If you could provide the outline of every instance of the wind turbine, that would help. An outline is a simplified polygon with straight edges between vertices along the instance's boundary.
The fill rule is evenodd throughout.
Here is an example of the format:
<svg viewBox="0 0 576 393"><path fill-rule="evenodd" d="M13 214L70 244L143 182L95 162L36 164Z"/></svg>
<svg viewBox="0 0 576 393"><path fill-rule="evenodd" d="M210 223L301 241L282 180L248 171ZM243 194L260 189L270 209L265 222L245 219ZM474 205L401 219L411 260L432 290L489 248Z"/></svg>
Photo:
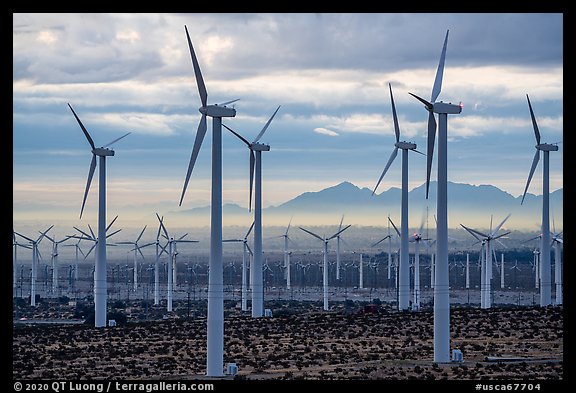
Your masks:
<svg viewBox="0 0 576 393"><path fill-rule="evenodd" d="M491 296L492 261L492 253L491 242L509 234L509 231L499 235L497 233L509 217L512 214L508 214L498 226L492 231L492 216L490 223L490 228L487 234L474 229L469 228L461 224L460 225L480 242L484 241L485 251L485 268L483 273L484 277L484 285L481 285L481 308L491 308Z"/></svg>
<svg viewBox="0 0 576 393"><path fill-rule="evenodd" d="M198 89L202 105L199 110L202 115L198 128L179 205L181 206L192 171L205 135L207 130L206 117L209 116L213 118L212 133L211 218L210 252L208 282L207 348L207 376L223 376L224 348L224 298L223 275L222 230L222 117L235 117L237 111L233 108L228 108L226 105L238 100L234 100L221 104L207 105L207 92L197 58L186 27L185 25L186 34L190 51Z"/></svg>
<svg viewBox="0 0 576 393"><path fill-rule="evenodd" d="M243 243L242 275L241 301L241 307L242 311L248 311L247 302L248 276L247 273L248 263L249 257L248 253L253 254L248 244L248 237L250 233L254 227L254 221L243 239L227 239L222 242L239 242Z"/></svg>
<svg viewBox="0 0 576 393"><path fill-rule="evenodd" d="M329 311L328 302L328 241L336 237L351 226L351 223L345 227L341 229L331 236L323 238L316 234L304 228L300 227L299 228L320 240L324 243L324 248L323 271L323 308L325 311Z"/></svg>
<svg viewBox="0 0 576 393"><path fill-rule="evenodd" d="M97 149L93 140L88 132L69 103L68 105L72 112L88 141L92 149L92 157L80 215L81 218L96 166L96 157L99 156L99 200L98 223L98 238L103 239L107 236L105 234L106 220L106 157L115 155L114 150L107 148L131 133L129 132L107 144ZM107 265L106 242L98 242L97 259L95 267L94 282L95 322L95 327L102 327L106 326L107 295Z"/></svg>
<svg viewBox="0 0 576 393"><path fill-rule="evenodd" d="M339 234L336 238L336 280L340 281L340 243L341 239ZM339 231L342 227L344 217L344 215L343 214L339 225Z"/></svg>
<svg viewBox="0 0 576 393"><path fill-rule="evenodd" d="M40 236L35 240L25 236L17 232L13 232L17 235L29 241L31 245L33 254L31 274L31 306L36 307L36 288L37 272L39 253L38 246L42 239L46 236L47 232L51 230L54 224L47 229L43 232L40 232Z"/></svg>
<svg viewBox="0 0 576 393"><path fill-rule="evenodd" d="M128 241L118 242L115 244L129 244L134 245L134 281L133 286L134 284L134 291L138 290L137 289L138 283L138 273L137 275L138 267L137 259L138 255L137 256L138 252L140 253L143 259L145 259L145 258L138 243L141 238L147 227L146 224L135 241ZM147 245L151 245L155 243L151 243Z"/></svg>
<svg viewBox="0 0 576 393"><path fill-rule="evenodd" d="M415 143L400 141L400 133L394 100L390 82L389 86L394 124L394 128L396 139L395 147L372 193L372 196L397 155L398 149L402 149L402 189L401 212L401 228L402 232L399 235L401 242L401 246L399 270L399 302L398 304L399 310L407 310L409 307L410 285L410 277L408 235L408 151L410 150L423 154L416 150L417 146Z"/></svg>
<svg viewBox="0 0 576 393"><path fill-rule="evenodd" d="M549 155L550 151L558 151L558 146L555 144L541 143L540 133L532 107L527 93L527 98L536 141L536 151L521 202L522 205L529 186L540 157L540 152L544 151L543 178L543 189L542 222L541 227L542 233L541 244L540 277L541 281L540 296L540 306L544 307L551 304L551 284L550 261L550 241L549 196Z"/></svg>
<svg viewBox="0 0 576 393"><path fill-rule="evenodd" d="M13 253L13 297L15 298L17 294L17 272L18 268L17 255L17 248L20 247L26 248L28 249L32 249L32 247L27 245L21 244L17 242L15 232L13 232L13 248L14 246Z"/></svg>
<svg viewBox="0 0 576 393"><path fill-rule="evenodd" d="M381 239L371 245L371 247L375 247L383 241L387 239L388 239L388 252L387 275L387 279L390 280L391 272L391 267L392 263L391 256L391 242L392 236L390 233L390 221L388 221L388 235L387 235Z"/></svg>
<svg viewBox="0 0 576 393"><path fill-rule="evenodd" d="M255 186L254 239L254 252L253 269L251 269L252 281L252 318L264 317L264 297L262 261L262 155L262 151L270 151L270 146L258 142L261 138L269 126L272 120L280 108L279 106L253 141L251 143L223 123L222 125L236 136L247 145L250 155L250 185L249 208L251 210L252 192L252 187L254 180L254 171L255 173Z"/></svg>
<svg viewBox="0 0 576 393"><path fill-rule="evenodd" d="M154 305L159 305L160 295L160 258L163 252L167 254L166 247L168 246L168 242L165 247L160 244L160 234L162 227L163 216L161 219L156 212L156 215L160 223L159 225L155 242L146 244L140 247L143 248L151 245L155 245L156 253L154 268Z"/></svg>
<svg viewBox="0 0 576 393"><path fill-rule="evenodd" d="M79 262L79 258L78 253L80 252L84 257L85 260L86 256L80 247L80 243L83 239L78 239L78 241L74 244L67 244L63 246L66 247L75 247L75 256L74 275L74 282L78 281L79 274L78 269L79 271L79 265L78 267Z"/></svg>
<svg viewBox="0 0 576 393"><path fill-rule="evenodd" d="M176 258L178 254L177 247L177 243L183 242L194 243L199 242L195 240L186 240L183 238L187 236L187 233L186 233L178 238L171 237L168 232L164 224L162 219L157 215L158 219L159 219L161 228L164 233L162 234L168 242L167 246L169 250L169 253L171 261L168 263L167 292L167 311L169 312L173 311L173 289L175 280L173 279L176 275Z"/></svg>
<svg viewBox="0 0 576 393"><path fill-rule="evenodd" d="M446 34L440 58L432 91L430 102L410 93L414 97L424 104L429 113L428 120L427 165L426 198L428 200L430 178L436 132L436 121L434 113L439 115L438 140L437 198L437 223L435 275L434 298L434 361L438 363L450 363L450 309L449 286L448 253L447 171L447 146L448 114L460 114L463 106L441 101L435 102L441 91L449 29Z"/></svg>
<svg viewBox="0 0 576 393"><path fill-rule="evenodd" d="M420 306L420 273L419 250L420 242L432 240L429 238L422 238L422 232L424 223L423 219L419 231L414 233L409 241L415 243L414 271L414 289L413 304L412 306L413 310L419 310Z"/></svg>
<svg viewBox="0 0 576 393"><path fill-rule="evenodd" d="M290 227L292 218L291 218L285 232L281 237L285 238L284 239L284 265L285 269L286 289L289 290L291 289L291 287L290 254L289 250L288 249L288 244L290 239L288 235L288 234Z"/></svg>
<svg viewBox="0 0 576 393"><path fill-rule="evenodd" d="M53 276L52 289L53 293L57 292L59 285L59 275L58 254L58 245L70 239L70 237L66 237L59 241L57 241L49 236L45 235L46 238L52 242L52 264Z"/></svg>
<svg viewBox="0 0 576 393"><path fill-rule="evenodd" d="M556 305L560 305L563 304L563 288L562 265L561 251L560 248L563 244L563 240L562 235L563 231L556 233L553 225L552 242L554 248L555 266L555 274L556 296Z"/></svg>

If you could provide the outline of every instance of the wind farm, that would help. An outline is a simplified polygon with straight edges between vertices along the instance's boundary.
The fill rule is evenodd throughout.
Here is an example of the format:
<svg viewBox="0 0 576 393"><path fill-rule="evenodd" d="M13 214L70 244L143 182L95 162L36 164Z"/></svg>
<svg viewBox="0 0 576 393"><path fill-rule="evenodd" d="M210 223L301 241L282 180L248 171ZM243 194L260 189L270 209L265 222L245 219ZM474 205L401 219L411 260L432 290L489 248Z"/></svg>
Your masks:
<svg viewBox="0 0 576 393"><path fill-rule="evenodd" d="M109 59L95 25L79 23L74 13L61 29L21 29L40 16L16 14L14 29L14 151L12 277L14 379L92 379L253 380L526 380L533 382L564 381L564 327L562 47L550 46L554 39L533 40L538 50L471 33L471 26L486 26L488 15L464 14L458 22L443 15L431 26L424 15L406 14L406 24L430 31L417 37L399 25L396 33L385 22L395 14L244 15L242 22L234 15L157 14L166 19L160 24L146 15L125 15L126 20L148 24L149 31L131 23L115 23L111 45L118 57ZM562 24L557 15L510 15L524 33L539 16L553 36ZM85 33L88 46L66 59L57 50L65 39L75 41L69 22ZM327 27L353 21L349 35L327 34ZM313 39L302 39L305 29L285 30L309 19ZM364 48L368 24L383 33L369 38L377 50ZM536 149L526 182L526 163L531 155L529 133L535 134ZM87 180L83 172L86 139L92 154ZM88 195L98 165L97 200ZM542 57L543 66L524 68L527 61ZM50 110L40 98L29 99L40 91L50 99ZM59 60L47 67L25 65L54 59ZM42 61L27 46L50 55ZM543 151L542 176L534 176ZM519 42L521 33L508 34L510 42ZM75 65L92 61L92 72ZM430 99L421 98L433 79ZM34 128L52 135L47 143ZM211 135L205 142L209 116L212 120ZM387 145L393 149L382 171ZM237 130L256 130L254 139ZM93 138L113 141L98 147ZM392 165L401 149L401 166ZM509 83L522 75L523 86ZM189 106L199 98L198 113ZM381 40L390 50L383 57ZM111 148L122 142L118 156Z"/></svg>

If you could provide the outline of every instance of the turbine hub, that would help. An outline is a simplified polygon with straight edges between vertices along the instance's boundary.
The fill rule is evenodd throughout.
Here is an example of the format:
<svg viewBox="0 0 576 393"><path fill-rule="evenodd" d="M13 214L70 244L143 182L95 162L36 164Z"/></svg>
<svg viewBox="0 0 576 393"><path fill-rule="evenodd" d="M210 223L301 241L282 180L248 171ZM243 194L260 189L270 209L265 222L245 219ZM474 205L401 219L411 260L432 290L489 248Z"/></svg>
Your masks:
<svg viewBox="0 0 576 393"><path fill-rule="evenodd" d="M94 154L98 156L114 156L115 152L113 150L106 148L96 148L92 150L93 154Z"/></svg>
<svg viewBox="0 0 576 393"><path fill-rule="evenodd" d="M265 144L262 144L258 142L257 142L250 144L250 149L254 151L270 151L270 146Z"/></svg>
<svg viewBox="0 0 576 393"><path fill-rule="evenodd" d="M439 102L435 102L433 105L433 112L437 113L452 114L458 114L462 112L462 107L459 103L458 105L450 103L445 103L441 101Z"/></svg>
<svg viewBox="0 0 576 393"><path fill-rule="evenodd" d="M558 151L558 147L559 146L546 143L542 143L535 146L538 150L545 151Z"/></svg>
<svg viewBox="0 0 576 393"><path fill-rule="evenodd" d="M213 105L209 105L205 107L200 107L199 110L202 114L212 117L235 117L237 111L233 108L229 108L225 106Z"/></svg>
<svg viewBox="0 0 576 393"><path fill-rule="evenodd" d="M416 149L417 147L418 146L414 143L403 141L395 143L395 146L401 149L410 150Z"/></svg>

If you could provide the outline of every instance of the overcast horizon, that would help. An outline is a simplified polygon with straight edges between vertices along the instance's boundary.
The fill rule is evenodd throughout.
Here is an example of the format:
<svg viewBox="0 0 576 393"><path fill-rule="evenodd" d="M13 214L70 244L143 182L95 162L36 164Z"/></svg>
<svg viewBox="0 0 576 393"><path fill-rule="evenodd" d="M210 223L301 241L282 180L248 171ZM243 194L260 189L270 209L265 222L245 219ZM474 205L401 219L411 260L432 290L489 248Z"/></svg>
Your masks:
<svg viewBox="0 0 576 393"><path fill-rule="evenodd" d="M448 118L448 181L478 185L491 184L517 197L523 193L535 150L535 139L526 97L528 93L544 143L558 143L559 151L550 153L550 193L563 187L563 13L324 14L298 13L260 14L65 14L13 14L13 228L33 218L40 226L56 218L82 226L96 225L98 177L94 177L82 220L79 215L91 157L89 144L68 107L69 102L99 147L129 131L130 135L113 145L115 156L107 159L107 196L109 221L117 214L128 219L165 212L210 205L211 121L181 208L178 204L198 124L200 102L184 29L187 25L203 74L210 104L240 98L234 104L238 115L223 122L251 141L278 106L282 106L261 141L271 146L271 151L263 153L263 207L279 205L305 192L315 192L347 180L359 187L373 189L393 149L394 137L388 83L392 84L402 140L412 141L425 153L427 112L408 92L429 99L446 30L450 29L442 89L439 100L463 103L463 112ZM223 133L223 202L248 207L248 149L224 128ZM417 154L409 154L409 190L425 182L426 158ZM401 157L397 158L376 192L401 187ZM542 195L542 157L527 193ZM431 181L436 179L436 146Z"/></svg>

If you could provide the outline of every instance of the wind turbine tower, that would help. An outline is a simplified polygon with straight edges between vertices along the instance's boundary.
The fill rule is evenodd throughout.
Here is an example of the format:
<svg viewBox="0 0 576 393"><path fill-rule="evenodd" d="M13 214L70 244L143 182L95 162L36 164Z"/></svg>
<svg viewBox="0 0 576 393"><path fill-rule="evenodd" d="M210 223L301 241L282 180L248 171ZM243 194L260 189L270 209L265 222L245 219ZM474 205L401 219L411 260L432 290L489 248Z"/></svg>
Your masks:
<svg viewBox="0 0 576 393"><path fill-rule="evenodd" d="M31 306L36 307L36 287L37 275L38 261L39 253L38 246L41 241L46 235L49 230L53 228L53 225L43 232L40 232L40 236L35 240L25 236L17 232L13 232L17 235L29 241L31 245L32 249L32 257L31 284L30 288L31 298Z"/></svg>
<svg viewBox="0 0 576 393"><path fill-rule="evenodd" d="M254 221L243 239L231 239L223 240L223 242L239 242L243 243L242 273L241 303L241 307L242 311L248 311L247 302L248 277L247 273L249 258L249 254L253 254L248 244L248 237L254 226Z"/></svg>
<svg viewBox="0 0 576 393"><path fill-rule="evenodd" d="M438 140L437 198L437 224L435 274L434 299L434 361L438 363L450 363L450 313L448 249L447 172L447 144L448 114L460 114L463 106L441 101L436 102L441 90L449 30L447 31L432 91L430 102L410 93L414 97L424 104L428 113L427 168L426 196L428 200L430 178L436 132L436 125L435 113L439 115Z"/></svg>
<svg viewBox="0 0 576 393"><path fill-rule="evenodd" d="M107 144L97 149L90 135L69 103L68 105L72 112L88 141L92 149L92 157L80 215L81 218L89 190L96 166L96 157L99 156L99 188L98 231L98 239L106 239L106 157L110 157L115 155L114 150L107 148L131 133L129 132ZM95 325L95 327L106 327L107 295L107 267L106 240L95 243L97 247L96 252L97 259L95 267L94 280Z"/></svg>
<svg viewBox="0 0 576 393"><path fill-rule="evenodd" d="M399 271L399 283L398 287L399 291L398 307L401 311L409 309L410 293L410 278L408 224L408 151L411 150L423 154L416 150L417 145L410 142L400 141L400 131L391 86L389 83L390 95L391 99L394 124L394 128L396 139L395 147L372 193L373 196L381 181L396 157L399 149L402 149L402 190L401 213L401 233L399 233L401 244Z"/></svg>
<svg viewBox="0 0 576 393"><path fill-rule="evenodd" d="M558 146L555 144L541 143L541 139L539 129L536 120L528 95L526 94L536 140L536 151L527 181L521 204L523 203L524 199L540 157L540 151L544 152L543 177L543 190L542 221L541 228L542 234L540 252L540 306L544 307L552 304L551 297L550 246L551 241L550 236L549 199L549 153L552 151L558 151Z"/></svg>
<svg viewBox="0 0 576 393"><path fill-rule="evenodd" d="M227 126L222 125L230 131L246 144L249 149L250 157L250 186L249 209L251 209L252 187L254 180L254 171L255 173L255 183L254 242L254 250L253 269L251 269L252 281L252 318L264 317L264 297L262 251L262 155L262 151L270 151L270 146L258 142L264 134L280 107L279 105L276 110L252 143L251 143Z"/></svg>
<svg viewBox="0 0 576 393"><path fill-rule="evenodd" d="M345 227L337 232L332 236L323 238L316 234L306 229L299 227L302 230L306 232L320 240L324 243L323 270L323 308L325 311L329 311L328 298L328 241L336 237L345 230L351 226L351 223Z"/></svg>
<svg viewBox="0 0 576 393"><path fill-rule="evenodd" d="M207 130L206 117L210 116L213 120L212 129L211 222L208 292L207 341L207 367L206 372L207 376L223 377L224 347L224 294L223 271L222 220L222 117L235 117L236 109L225 106L238 100L234 100L219 104L207 105L207 92L197 58L186 27L185 29L190 51L198 89L202 105L199 110L202 115L198 128L179 205L181 206L192 171Z"/></svg>

